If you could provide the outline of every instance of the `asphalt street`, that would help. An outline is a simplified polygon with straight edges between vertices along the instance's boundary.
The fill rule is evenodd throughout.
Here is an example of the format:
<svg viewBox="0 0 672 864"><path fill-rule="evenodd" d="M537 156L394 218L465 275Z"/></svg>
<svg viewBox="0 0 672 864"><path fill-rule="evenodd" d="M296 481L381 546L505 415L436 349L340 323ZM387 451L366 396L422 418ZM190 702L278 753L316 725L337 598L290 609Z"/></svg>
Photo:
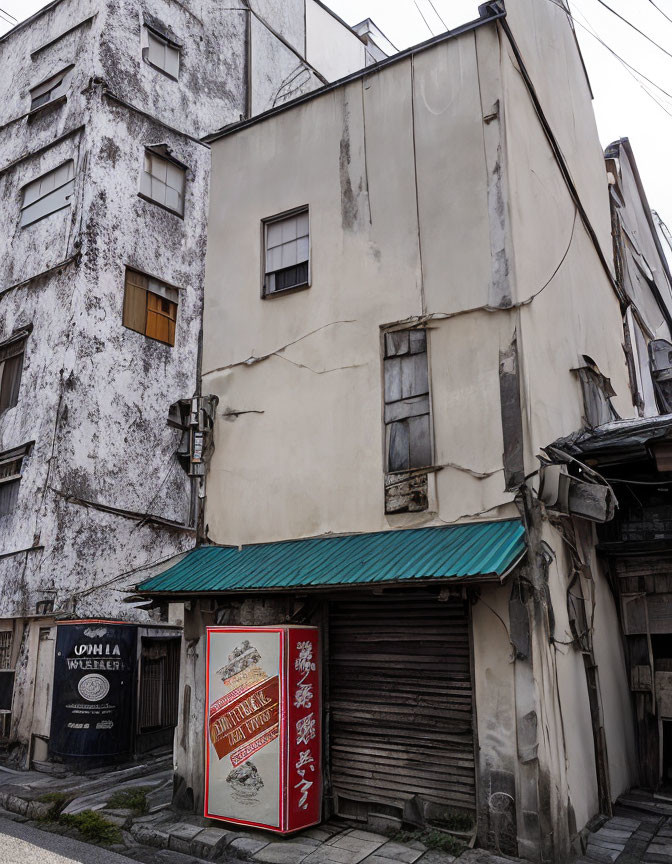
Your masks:
<svg viewBox="0 0 672 864"><path fill-rule="evenodd" d="M47 832L28 826L0 818L0 864L138 864L127 857L69 838Z"/></svg>

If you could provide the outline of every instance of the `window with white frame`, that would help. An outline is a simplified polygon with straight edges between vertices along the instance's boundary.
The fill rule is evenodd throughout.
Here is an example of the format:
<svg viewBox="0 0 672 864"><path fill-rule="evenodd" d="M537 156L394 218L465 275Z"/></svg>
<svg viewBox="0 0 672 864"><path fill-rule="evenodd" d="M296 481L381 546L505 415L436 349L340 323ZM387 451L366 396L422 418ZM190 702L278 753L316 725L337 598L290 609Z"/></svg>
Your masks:
<svg viewBox="0 0 672 864"><path fill-rule="evenodd" d="M264 239L264 270L263 297L302 287L309 287L309 211L306 207L293 212L268 219L263 223Z"/></svg>
<svg viewBox="0 0 672 864"><path fill-rule="evenodd" d="M140 187L140 194L150 200L180 215L184 214L184 202L185 168L177 163L165 158L150 150L145 150L144 163Z"/></svg>
<svg viewBox="0 0 672 864"><path fill-rule="evenodd" d="M180 49L177 44L149 28L145 28L145 38L146 46L143 52L143 56L148 63L162 71L169 76L177 80L179 76L180 56Z"/></svg>
<svg viewBox="0 0 672 864"><path fill-rule="evenodd" d="M31 102L30 111L54 101L64 95L70 77L70 73L73 67L70 66L39 84L34 87L30 90Z"/></svg>
<svg viewBox="0 0 672 864"><path fill-rule="evenodd" d="M23 187L23 197L20 223L23 228L53 213L70 206L74 190L75 177L74 172L74 162L70 160L53 170L32 181Z"/></svg>
<svg viewBox="0 0 672 864"><path fill-rule="evenodd" d="M0 517L10 514L14 510L18 496L24 458L28 455L32 446L32 442L17 448L0 453Z"/></svg>

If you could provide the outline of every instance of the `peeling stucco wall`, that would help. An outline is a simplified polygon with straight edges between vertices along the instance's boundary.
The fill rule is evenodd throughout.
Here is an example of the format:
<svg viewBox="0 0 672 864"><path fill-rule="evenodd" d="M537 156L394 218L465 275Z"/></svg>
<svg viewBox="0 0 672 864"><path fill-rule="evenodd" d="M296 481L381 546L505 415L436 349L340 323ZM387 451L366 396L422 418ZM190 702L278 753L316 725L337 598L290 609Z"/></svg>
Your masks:
<svg viewBox="0 0 672 864"><path fill-rule="evenodd" d="M623 347L619 299L572 201L501 27L493 24L439 44L214 142L204 323L203 387L220 397L215 453L208 476L206 519L213 542L235 544L516 516L513 491L505 489L505 477L529 490L541 448L584 424L580 386L572 371L584 353L595 358L616 389L616 407L624 418L633 414ZM532 585L523 605L530 632L528 655L517 659L511 653L510 585L484 590L472 613L482 789L517 794L519 854L563 859L598 806L595 748L585 666L579 649L566 641L568 562L562 538L535 504L534 561L513 579ZM547 4L508 0L509 18L535 81L546 75L540 92L604 256L611 255L608 193L589 93L572 32L562 11ZM429 474L429 508L426 512L386 516L383 497L384 457L380 328L402 322L427 324L436 471ZM261 221L306 203L310 209L311 287L283 296L260 299ZM595 639L615 649L598 651L606 705L627 706L627 683L613 605L603 573L595 561ZM634 779L632 724L605 718L603 722L608 752L620 752L611 779L614 796ZM500 366L514 346L521 408L509 423ZM247 160L250 170L234 174L227 167Z"/></svg>
<svg viewBox="0 0 672 864"><path fill-rule="evenodd" d="M0 618L36 616L36 604L47 601L56 613L136 619L147 615L123 603L126 590L137 582L139 569L193 547L195 540L191 484L175 456L180 433L165 424L170 403L195 394L208 216L210 149L198 138L245 115L250 107L259 111L323 82L284 42L304 47L303 3L287 4L269 0L255 16L242 1L223 5L213 0L121 2L63 0L0 39L0 192L3 245L0 261L0 342L21 327L30 326L18 404L0 416L0 452L34 440L33 452L24 460L18 503L13 513L0 518ZM121 326L126 266L153 276L179 289L175 347L170 347ZM184 218L138 197L145 145L166 145L175 159L187 166ZM71 158L75 164L75 189L69 206L21 229L22 186ZM35 673L35 646L25 638L18 658L14 734L27 746L32 722L31 678ZM141 50L145 23L181 45L180 76L176 82L146 62ZM65 99L30 114L30 89L71 64L73 68ZM288 81L289 72L299 69L299 78Z"/></svg>

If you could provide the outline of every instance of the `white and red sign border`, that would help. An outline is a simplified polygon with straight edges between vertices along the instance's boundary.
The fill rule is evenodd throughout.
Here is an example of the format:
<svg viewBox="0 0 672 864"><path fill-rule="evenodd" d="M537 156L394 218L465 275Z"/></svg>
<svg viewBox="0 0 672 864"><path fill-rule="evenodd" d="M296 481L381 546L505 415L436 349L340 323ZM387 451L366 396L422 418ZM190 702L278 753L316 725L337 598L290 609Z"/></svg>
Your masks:
<svg viewBox="0 0 672 864"><path fill-rule="evenodd" d="M283 835L317 825L321 820L322 792L322 768L321 649L318 626L288 626L266 627L218 626L206 628L206 689L204 735L205 757L205 782L204 817L267 830ZM274 826L259 822L241 819L209 812L210 760L210 742L209 717L211 704L210 695L210 669L211 635L218 633L254 634L259 632L279 634L279 662L278 667L280 701L279 712L279 766L278 825ZM302 684L312 684L312 701L310 706L315 733L303 748L295 738L296 726L307 718L306 711L294 704L296 693L290 691L290 687L296 687L297 680ZM312 643L312 667L306 677L298 666L294 666L299 656L299 643ZM310 771L310 787L313 791L309 806L305 807L300 805L305 789L306 768ZM301 753L310 750L311 760L297 768Z"/></svg>

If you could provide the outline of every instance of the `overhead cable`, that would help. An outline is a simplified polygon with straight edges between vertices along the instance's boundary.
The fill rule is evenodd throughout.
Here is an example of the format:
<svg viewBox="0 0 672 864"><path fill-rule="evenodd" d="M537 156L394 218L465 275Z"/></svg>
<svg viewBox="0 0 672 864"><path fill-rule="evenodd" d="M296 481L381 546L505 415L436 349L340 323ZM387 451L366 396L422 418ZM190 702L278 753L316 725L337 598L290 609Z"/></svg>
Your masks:
<svg viewBox="0 0 672 864"><path fill-rule="evenodd" d="M437 9L432 0L427 0L438 18L447 32L449 28L445 21L440 14Z"/></svg>
<svg viewBox="0 0 672 864"><path fill-rule="evenodd" d="M585 208L557 139L548 121L529 73L517 43L506 18L501 18L500 24L511 47L523 80L542 128L569 193L578 211L585 229L590 238L605 274L614 291L621 302L625 300L620 287L616 281L589 216Z"/></svg>
<svg viewBox="0 0 672 864"><path fill-rule="evenodd" d="M433 37L435 35L433 31L423 13L417 1L418 0L414 0L414 3L427 28Z"/></svg>
<svg viewBox="0 0 672 864"><path fill-rule="evenodd" d="M668 16L667 13L656 4L655 0L649 0L649 1L654 7L656 9L669 21L672 23L672 17Z"/></svg>
<svg viewBox="0 0 672 864"><path fill-rule="evenodd" d="M585 25L575 17L557 0L548 0L554 5L561 9L573 23L579 26L595 39L621 63L633 78L649 97L670 116L672 116L670 112L642 83L636 76L638 76L649 83L667 97L672 99L672 94L629 63L622 57L590 27Z"/></svg>
<svg viewBox="0 0 672 864"><path fill-rule="evenodd" d="M672 53L666 49L640 29L630 21L606 3L605 0L597 0L597 2L617 17L634 30L652 44L672 59Z"/></svg>

